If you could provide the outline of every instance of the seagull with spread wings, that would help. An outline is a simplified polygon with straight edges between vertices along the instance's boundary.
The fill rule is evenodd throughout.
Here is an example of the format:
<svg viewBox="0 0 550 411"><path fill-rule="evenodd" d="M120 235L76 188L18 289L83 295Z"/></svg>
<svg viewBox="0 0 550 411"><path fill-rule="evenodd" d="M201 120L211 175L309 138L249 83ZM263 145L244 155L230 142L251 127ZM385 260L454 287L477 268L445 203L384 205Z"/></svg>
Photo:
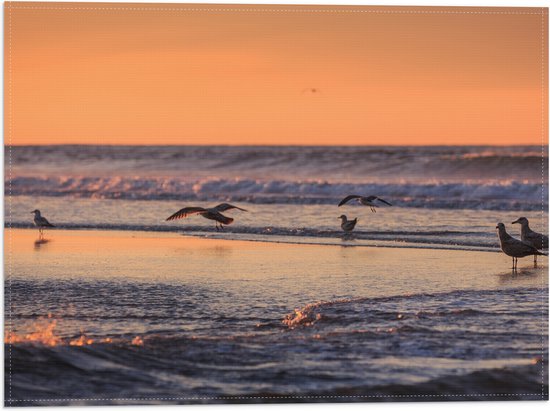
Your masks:
<svg viewBox="0 0 550 411"><path fill-rule="evenodd" d="M233 218L223 215L222 212L233 209L237 209L241 211L248 211L244 209L227 203L222 203L212 208L194 207L185 207L168 217L165 221L169 221L184 218L194 214L198 214L207 219L214 220L216 223L216 230L223 229L223 225L230 225L234 220Z"/></svg>
<svg viewBox="0 0 550 411"><path fill-rule="evenodd" d="M337 206L339 207L353 200L357 200L361 205L369 206L372 212L376 212L376 208L378 205L374 201L379 201L388 205L393 206L390 203L376 196L370 196L366 197L357 195L349 195L343 199Z"/></svg>

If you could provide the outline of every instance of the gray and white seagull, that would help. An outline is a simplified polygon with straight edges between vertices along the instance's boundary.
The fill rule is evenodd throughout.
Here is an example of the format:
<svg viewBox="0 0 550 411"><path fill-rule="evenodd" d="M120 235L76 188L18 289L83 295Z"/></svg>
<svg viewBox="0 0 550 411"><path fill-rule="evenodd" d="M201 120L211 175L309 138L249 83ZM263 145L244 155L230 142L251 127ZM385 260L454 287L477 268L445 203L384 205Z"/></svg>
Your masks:
<svg viewBox="0 0 550 411"><path fill-rule="evenodd" d="M356 195L349 195L343 199L338 205L338 207L342 206L352 200L357 200L361 205L369 206L372 212L376 212L376 208L378 205L374 201L379 201L390 206L393 206L390 203L376 196L367 196L367 197Z"/></svg>
<svg viewBox="0 0 550 411"><path fill-rule="evenodd" d="M358 219L356 218L352 220L348 220L346 215L342 215L338 218L342 220L341 223L341 229L347 233L351 233L356 225Z"/></svg>
<svg viewBox="0 0 550 411"><path fill-rule="evenodd" d="M497 224L496 229L498 230L498 234L500 245L501 250L507 255L513 257L513 265L512 269L515 270L517 269L517 262L518 258L522 258L531 255L547 255L537 250L537 249L533 246L515 238L514 238L507 233L504 224L500 222Z"/></svg>
<svg viewBox="0 0 550 411"><path fill-rule="evenodd" d="M230 225L234 220L233 218L223 215L222 212L233 209L237 209L245 212L248 210L226 203L222 203L212 208L194 207L185 207L168 217L165 221L169 221L184 218L194 214L200 215L205 218L216 221L216 230L223 229L223 225Z"/></svg>
<svg viewBox="0 0 550 411"><path fill-rule="evenodd" d="M549 245L549 241L548 236L536 232L530 229L528 219L524 217L520 217L515 221L511 224L516 224L517 223L521 225L521 240L526 243L531 245L539 250L548 249ZM534 263L537 264L537 255L534 255Z"/></svg>
<svg viewBox="0 0 550 411"><path fill-rule="evenodd" d="M30 213L35 215L34 216L34 220L33 218L34 224L38 227L39 231L39 234L42 235L45 228L56 227L50 223L46 218L42 216L40 210L36 209Z"/></svg>

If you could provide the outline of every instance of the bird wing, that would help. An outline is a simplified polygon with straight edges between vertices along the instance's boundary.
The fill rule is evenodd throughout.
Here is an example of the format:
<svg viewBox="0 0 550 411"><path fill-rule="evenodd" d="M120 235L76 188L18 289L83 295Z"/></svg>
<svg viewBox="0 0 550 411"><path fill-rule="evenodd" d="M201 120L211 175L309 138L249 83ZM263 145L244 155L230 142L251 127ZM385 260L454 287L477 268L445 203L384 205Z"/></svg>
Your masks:
<svg viewBox="0 0 550 411"><path fill-rule="evenodd" d="M350 201L350 200L355 199L361 198L361 196L357 195L349 195L343 199L343 201L342 199L338 205L338 207L339 207L345 204Z"/></svg>
<svg viewBox="0 0 550 411"><path fill-rule="evenodd" d="M527 242L532 245L536 248L548 248L548 237L540 233L539 233L532 231L525 236L526 242Z"/></svg>
<svg viewBox="0 0 550 411"><path fill-rule="evenodd" d="M511 237L505 242L509 250L519 254L520 253L527 255L531 255L535 254L540 255L542 254L536 248L531 245L527 243L512 237Z"/></svg>
<svg viewBox="0 0 550 411"><path fill-rule="evenodd" d="M223 224L227 225L231 224L234 220L233 218L229 217L226 216L218 212L218 213L215 214L215 218L213 219Z"/></svg>
<svg viewBox="0 0 550 411"><path fill-rule="evenodd" d="M352 229L356 226L357 222L357 218L356 218L353 220L348 221L348 227L350 227Z"/></svg>
<svg viewBox="0 0 550 411"><path fill-rule="evenodd" d="M176 212L166 219L166 221L170 221L172 220L184 218L190 215L195 214L202 214L206 212L207 212L207 210L201 207L185 207Z"/></svg>
<svg viewBox="0 0 550 411"><path fill-rule="evenodd" d="M237 209L241 211L246 211L244 212L248 211L244 209L230 204L228 203L222 203L218 205L211 209L217 212L221 212L233 209Z"/></svg>
<svg viewBox="0 0 550 411"><path fill-rule="evenodd" d="M541 252L535 247L529 244L525 243L522 244L526 247L525 250L525 251L531 253L529 254L538 255L545 255L545 254Z"/></svg>
<svg viewBox="0 0 550 411"><path fill-rule="evenodd" d="M41 225L46 226L53 227L55 226L50 223L49 222L46 218L41 216L39 220Z"/></svg>
<svg viewBox="0 0 550 411"><path fill-rule="evenodd" d="M375 196L370 196L366 198L367 200L367 201L371 202L377 200L382 202L390 206L392 206L392 204L384 200L379 197Z"/></svg>
<svg viewBox="0 0 550 411"><path fill-rule="evenodd" d="M548 236L541 234L542 248L545 249L549 248L549 240Z"/></svg>

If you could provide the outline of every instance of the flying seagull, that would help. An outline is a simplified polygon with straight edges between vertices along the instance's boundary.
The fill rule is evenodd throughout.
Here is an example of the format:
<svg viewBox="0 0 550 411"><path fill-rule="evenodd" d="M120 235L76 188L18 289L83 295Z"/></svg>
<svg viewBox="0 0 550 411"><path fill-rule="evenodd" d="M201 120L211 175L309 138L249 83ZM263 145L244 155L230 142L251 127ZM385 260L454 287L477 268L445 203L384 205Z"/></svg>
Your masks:
<svg viewBox="0 0 550 411"><path fill-rule="evenodd" d="M342 215L338 218L342 220L341 225L342 230L343 230L347 233L351 233L356 225L357 221L357 217L353 220L348 220L346 215Z"/></svg>
<svg viewBox="0 0 550 411"><path fill-rule="evenodd" d="M37 209L36 209L30 213L34 215L34 220L33 218L34 224L39 228L39 232L41 236L42 235L45 228L54 227L45 217L41 216L41 212Z"/></svg>
<svg viewBox="0 0 550 411"><path fill-rule="evenodd" d="M357 200L361 204L370 207L372 212L376 212L377 203L376 205L373 201L379 201L388 205L393 206L390 203L376 196L371 196L365 197L357 195L349 195L343 199L338 205L339 207L347 203L352 200Z"/></svg>
<svg viewBox="0 0 550 411"><path fill-rule="evenodd" d="M322 94L320 89L317 88L313 88L309 87L302 90L302 94L306 93L311 94Z"/></svg>
<svg viewBox="0 0 550 411"><path fill-rule="evenodd" d="M516 224L517 223L521 225L521 240L526 243L529 244L539 250L548 249L549 241L547 236L540 233L535 232L530 229L528 219L524 217L520 217L515 221L511 224ZM534 255L534 263L537 264L537 255Z"/></svg>
<svg viewBox="0 0 550 411"><path fill-rule="evenodd" d="M168 221L184 218L194 214L198 214L207 219L216 221L216 230L223 229L223 225L229 225L235 220L220 213L232 209L237 209L243 211L248 211L239 207L226 203L222 203L212 208L194 207L187 207L183 208L170 216L165 220Z"/></svg>
<svg viewBox="0 0 550 411"><path fill-rule="evenodd" d="M532 246L511 236L506 232L505 225L501 222L497 224L496 229L498 229L498 235L500 243L500 247L503 252L507 255L513 257L513 265L512 269L517 271L517 262L518 258L522 258L531 255L547 255L542 253Z"/></svg>

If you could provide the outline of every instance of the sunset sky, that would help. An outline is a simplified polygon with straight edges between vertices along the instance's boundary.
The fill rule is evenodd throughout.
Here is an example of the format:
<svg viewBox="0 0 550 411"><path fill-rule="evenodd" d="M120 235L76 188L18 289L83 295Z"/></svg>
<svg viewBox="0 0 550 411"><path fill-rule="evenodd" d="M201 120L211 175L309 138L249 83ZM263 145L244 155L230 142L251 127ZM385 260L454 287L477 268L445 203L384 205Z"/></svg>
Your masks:
<svg viewBox="0 0 550 411"><path fill-rule="evenodd" d="M505 9L369 7L369 12L355 13L360 7L338 8L327 6L293 7L294 12L285 12L290 6L240 6L155 4L5 3L5 142L15 144L348 144L540 144L545 135L543 104L546 100L547 54L546 24L549 10L538 8ZM488 10L492 13L463 13Z"/></svg>

